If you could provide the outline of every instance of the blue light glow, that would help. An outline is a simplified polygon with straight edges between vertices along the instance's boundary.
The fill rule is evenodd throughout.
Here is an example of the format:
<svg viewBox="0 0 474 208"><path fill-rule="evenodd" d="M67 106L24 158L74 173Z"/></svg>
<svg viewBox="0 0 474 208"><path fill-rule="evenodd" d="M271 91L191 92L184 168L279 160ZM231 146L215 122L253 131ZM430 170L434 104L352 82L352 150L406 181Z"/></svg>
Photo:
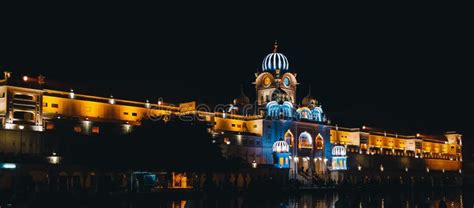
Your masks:
<svg viewBox="0 0 474 208"><path fill-rule="evenodd" d="M16 164L12 163L4 163L1 165L2 169L16 169Z"/></svg>

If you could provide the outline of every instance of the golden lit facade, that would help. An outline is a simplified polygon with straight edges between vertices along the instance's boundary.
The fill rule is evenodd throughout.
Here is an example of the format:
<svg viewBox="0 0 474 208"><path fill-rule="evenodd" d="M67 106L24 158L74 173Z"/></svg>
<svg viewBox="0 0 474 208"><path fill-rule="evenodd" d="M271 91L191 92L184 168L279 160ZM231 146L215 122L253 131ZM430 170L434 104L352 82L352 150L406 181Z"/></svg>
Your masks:
<svg viewBox="0 0 474 208"><path fill-rule="evenodd" d="M290 71L288 59L282 54L277 52L276 43L273 52L266 56L262 64L262 71L255 74L256 103L252 104L243 92L228 106L214 112L197 111L195 102L176 104L161 102L141 102L118 99L111 96L105 97L77 94L73 91L61 91L43 88L44 77L40 76L36 78L25 77L18 81L13 80L10 72L4 72L4 79L0 81L0 116L2 129L0 133L0 153L27 153L38 154L43 151L39 132L47 132L55 129L58 124L67 121L76 121L70 127L71 131L84 134L103 134L102 123L115 124L117 131L124 133L130 132L145 119L169 119L187 115L196 116L211 124L209 131L213 137L213 142L220 143L226 157L239 157L248 163L265 164L272 164L274 159L272 148L276 142L281 140L289 145L288 155L290 171L296 175L300 171L314 171L320 175L332 170L347 170L381 166L383 164L366 164L367 158L380 156L398 158L402 161L411 160L423 160L427 169L459 171L462 167L462 135L454 132L447 132L444 136L436 137L421 135L398 135L368 128L347 128L330 125L327 121L321 105L309 92L298 106L296 92L298 83L295 73ZM400 167L407 166L405 162L400 162Z"/></svg>

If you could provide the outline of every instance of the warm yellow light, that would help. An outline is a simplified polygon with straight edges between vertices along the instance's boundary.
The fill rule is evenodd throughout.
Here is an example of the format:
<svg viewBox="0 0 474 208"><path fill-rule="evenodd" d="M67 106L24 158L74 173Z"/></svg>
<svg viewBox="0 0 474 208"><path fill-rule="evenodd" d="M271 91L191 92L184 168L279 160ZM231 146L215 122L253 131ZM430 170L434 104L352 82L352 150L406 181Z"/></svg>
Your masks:
<svg viewBox="0 0 474 208"><path fill-rule="evenodd" d="M23 81L27 82L28 81L28 77L27 76L23 76Z"/></svg>
<svg viewBox="0 0 474 208"><path fill-rule="evenodd" d="M21 124L19 127L20 130L23 130L24 128L23 124L22 126Z"/></svg>
<svg viewBox="0 0 474 208"><path fill-rule="evenodd" d="M362 167L359 163L358 168L358 170L361 171Z"/></svg>

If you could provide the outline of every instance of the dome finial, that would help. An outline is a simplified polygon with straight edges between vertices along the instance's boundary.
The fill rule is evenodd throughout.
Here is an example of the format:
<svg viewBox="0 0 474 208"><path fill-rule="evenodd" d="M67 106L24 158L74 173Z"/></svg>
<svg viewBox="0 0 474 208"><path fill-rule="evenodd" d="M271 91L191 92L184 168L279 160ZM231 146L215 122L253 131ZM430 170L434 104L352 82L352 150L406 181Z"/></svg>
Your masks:
<svg viewBox="0 0 474 208"><path fill-rule="evenodd" d="M279 41L275 40L273 49L273 53L276 53L278 48L278 42Z"/></svg>

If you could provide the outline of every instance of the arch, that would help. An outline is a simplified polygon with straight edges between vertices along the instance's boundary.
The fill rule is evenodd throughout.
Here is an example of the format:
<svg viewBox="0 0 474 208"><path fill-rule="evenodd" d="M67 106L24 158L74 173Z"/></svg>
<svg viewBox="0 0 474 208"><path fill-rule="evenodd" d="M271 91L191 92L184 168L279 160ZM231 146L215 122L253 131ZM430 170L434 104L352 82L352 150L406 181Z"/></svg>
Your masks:
<svg viewBox="0 0 474 208"><path fill-rule="evenodd" d="M284 118L284 119L288 118L292 118L292 114L293 106L291 103L291 102L286 101L282 104L279 104L275 101L271 101L266 105L267 111L267 117L274 119Z"/></svg>
<svg viewBox="0 0 474 208"><path fill-rule="evenodd" d="M316 149L323 149L324 145L324 140L322 136L320 135L322 134L318 134L316 137L315 141L316 147Z"/></svg>
<svg viewBox="0 0 474 208"><path fill-rule="evenodd" d="M346 150L344 146L334 146L332 150L332 155L335 156L345 156L346 154Z"/></svg>
<svg viewBox="0 0 474 208"><path fill-rule="evenodd" d="M288 143L290 147L293 147L294 141L294 136L290 130L289 129L285 132L284 137L284 141L287 142L287 145Z"/></svg>
<svg viewBox="0 0 474 208"><path fill-rule="evenodd" d="M301 133L298 140L298 148L303 148L312 149L312 142L313 140L311 135L306 131L305 131Z"/></svg>
<svg viewBox="0 0 474 208"><path fill-rule="evenodd" d="M312 120L313 118L312 113L309 108L305 107L301 107L303 108L299 108L297 111L299 118L299 119L303 119Z"/></svg>
<svg viewBox="0 0 474 208"><path fill-rule="evenodd" d="M318 107L316 107L311 110L312 118L312 120L319 121L317 122L322 122L323 120L323 115L322 115L323 113L322 108Z"/></svg>
<svg viewBox="0 0 474 208"><path fill-rule="evenodd" d="M47 172L46 172L39 170L33 170L29 172L29 174L32 178L35 183L40 183L47 182L48 175Z"/></svg>

